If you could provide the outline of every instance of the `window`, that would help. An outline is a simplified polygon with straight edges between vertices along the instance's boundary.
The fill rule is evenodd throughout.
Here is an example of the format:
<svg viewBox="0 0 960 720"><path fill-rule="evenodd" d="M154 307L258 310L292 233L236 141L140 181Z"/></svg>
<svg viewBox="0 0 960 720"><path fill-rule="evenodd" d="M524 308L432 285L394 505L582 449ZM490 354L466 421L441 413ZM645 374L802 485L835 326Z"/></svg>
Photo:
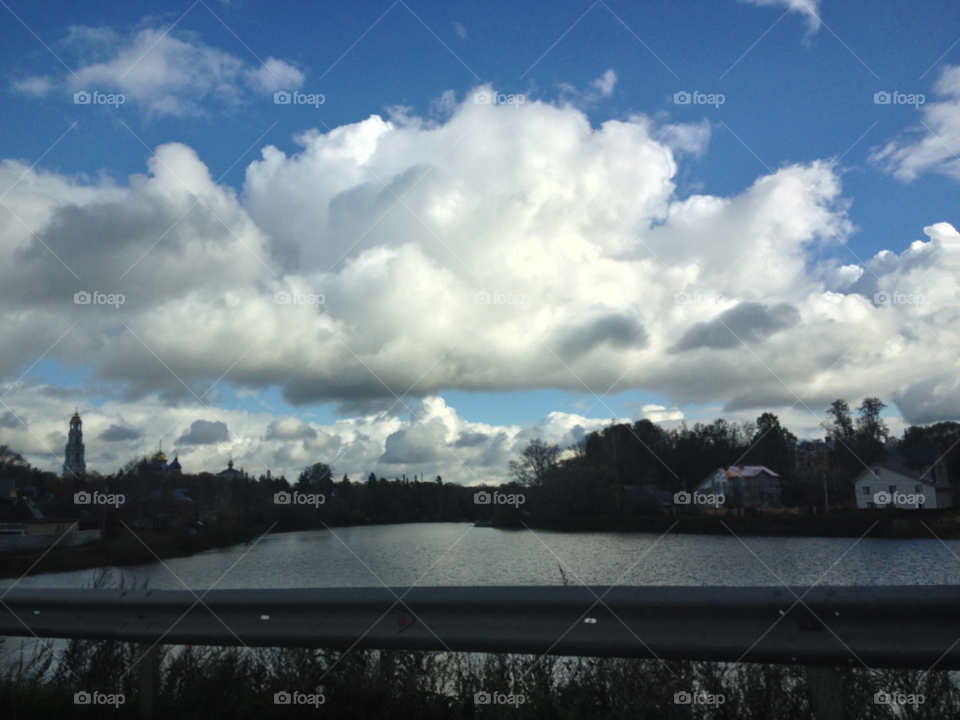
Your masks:
<svg viewBox="0 0 960 720"><path fill-rule="evenodd" d="M892 496L892 494L896 493L897 490L896 485L892 485L888 486L888 491Z"/></svg>
<svg viewBox="0 0 960 720"><path fill-rule="evenodd" d="M875 469L874 470L874 474L879 477L880 475L880 470L881 469L877 468Z"/></svg>
<svg viewBox="0 0 960 720"><path fill-rule="evenodd" d="M863 487L862 485L862 494L866 496L871 494L870 491L870 486L868 486L864 485Z"/></svg>
<svg viewBox="0 0 960 720"><path fill-rule="evenodd" d="M916 484L915 487L915 493L921 493L922 491L922 485L920 484Z"/></svg>

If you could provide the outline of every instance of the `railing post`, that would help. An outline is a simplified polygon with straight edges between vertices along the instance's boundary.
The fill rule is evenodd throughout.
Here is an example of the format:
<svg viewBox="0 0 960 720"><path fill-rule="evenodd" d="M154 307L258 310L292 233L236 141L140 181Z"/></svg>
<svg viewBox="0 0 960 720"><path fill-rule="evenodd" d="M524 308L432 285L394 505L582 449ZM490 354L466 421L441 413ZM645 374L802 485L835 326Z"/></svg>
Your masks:
<svg viewBox="0 0 960 720"><path fill-rule="evenodd" d="M139 701L141 717L145 720L152 720L154 716L154 709L157 692L159 691L159 665L160 645L150 645L146 643L139 643L138 650L140 659L138 664L139 674Z"/></svg>
<svg viewBox="0 0 960 720"><path fill-rule="evenodd" d="M816 667L806 666L806 675L812 712L816 720L843 720L844 716L839 678L836 669L831 667Z"/></svg>

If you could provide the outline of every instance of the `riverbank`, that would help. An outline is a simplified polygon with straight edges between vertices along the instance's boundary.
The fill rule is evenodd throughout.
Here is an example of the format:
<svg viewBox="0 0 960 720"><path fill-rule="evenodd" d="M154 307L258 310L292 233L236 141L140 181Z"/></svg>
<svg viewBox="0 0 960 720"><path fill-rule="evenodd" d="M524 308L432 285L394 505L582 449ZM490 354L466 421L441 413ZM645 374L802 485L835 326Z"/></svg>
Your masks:
<svg viewBox="0 0 960 720"><path fill-rule="evenodd" d="M539 529L573 532L627 532L663 534L668 530L676 534L757 536L780 537L868 537L876 539L960 539L960 523L956 514L908 511L867 510L835 513L829 515L761 514L752 516L691 514L648 516L570 516L514 518L500 518L491 526Z"/></svg>
<svg viewBox="0 0 960 720"><path fill-rule="evenodd" d="M164 559L190 556L207 551L228 547L253 540L267 529L263 528L257 532L250 530L240 535L227 538L213 538L203 535L185 532L171 533L160 533L148 532L139 534L139 540L126 530L111 537L90 544L73 547L54 546L51 550L7 552L0 555L0 579L17 578L28 575L64 572L114 566L123 567L155 562L157 558Z"/></svg>

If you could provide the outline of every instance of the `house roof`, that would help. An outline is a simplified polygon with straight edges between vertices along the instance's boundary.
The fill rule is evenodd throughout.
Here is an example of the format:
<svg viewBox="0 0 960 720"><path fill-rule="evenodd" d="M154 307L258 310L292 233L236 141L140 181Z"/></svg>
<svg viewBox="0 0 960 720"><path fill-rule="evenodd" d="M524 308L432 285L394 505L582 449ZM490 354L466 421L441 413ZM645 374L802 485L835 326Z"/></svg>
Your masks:
<svg viewBox="0 0 960 720"><path fill-rule="evenodd" d="M937 489L954 489L950 483L939 481L935 481L929 473L897 463L885 462L887 463L876 463L868 470L866 470L857 477L854 482L859 481L869 474L882 483L882 477L876 478L874 470L878 468L892 471L916 481L929 485Z"/></svg>
<svg viewBox="0 0 960 720"><path fill-rule="evenodd" d="M944 455L937 446L923 446L903 448L899 447L895 448L889 446L884 448L886 455L898 464L909 466L920 465L931 465L937 462Z"/></svg>
<svg viewBox="0 0 960 720"><path fill-rule="evenodd" d="M763 471L774 477L780 477L777 473L764 466L744 466L731 466L725 470L726 477L754 477L758 475Z"/></svg>

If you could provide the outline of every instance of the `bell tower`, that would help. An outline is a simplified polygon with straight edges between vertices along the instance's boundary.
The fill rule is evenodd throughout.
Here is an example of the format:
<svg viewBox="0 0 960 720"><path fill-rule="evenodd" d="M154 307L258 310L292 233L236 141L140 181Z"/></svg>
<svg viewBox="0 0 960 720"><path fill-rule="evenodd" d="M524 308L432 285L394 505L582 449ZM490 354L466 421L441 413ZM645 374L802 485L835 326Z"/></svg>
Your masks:
<svg viewBox="0 0 960 720"><path fill-rule="evenodd" d="M63 477L75 476L83 478L85 474L85 461L84 456L85 450L82 438L82 422L77 410L70 421L68 441L65 447L65 457L62 473Z"/></svg>

